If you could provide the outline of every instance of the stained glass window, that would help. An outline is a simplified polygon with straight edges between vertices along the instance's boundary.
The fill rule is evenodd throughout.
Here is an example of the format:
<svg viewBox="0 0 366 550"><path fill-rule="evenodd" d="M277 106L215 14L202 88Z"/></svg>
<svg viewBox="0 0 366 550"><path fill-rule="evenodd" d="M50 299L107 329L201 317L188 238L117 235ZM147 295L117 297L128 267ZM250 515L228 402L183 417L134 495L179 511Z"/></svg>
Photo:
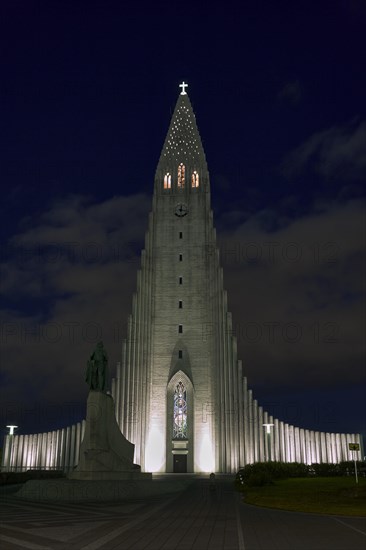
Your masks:
<svg viewBox="0 0 366 550"><path fill-rule="evenodd" d="M185 167L182 162L178 167L178 186L179 188L183 188L185 183Z"/></svg>
<svg viewBox="0 0 366 550"><path fill-rule="evenodd" d="M170 173L167 173L164 177L164 189L170 189L171 187L171 177Z"/></svg>
<svg viewBox="0 0 366 550"><path fill-rule="evenodd" d="M192 174L192 187L195 188L199 187L199 176L196 170Z"/></svg>
<svg viewBox="0 0 366 550"><path fill-rule="evenodd" d="M186 393L186 389L181 381L179 382L175 388L174 397L174 410L173 433L173 439L187 439L187 410Z"/></svg>

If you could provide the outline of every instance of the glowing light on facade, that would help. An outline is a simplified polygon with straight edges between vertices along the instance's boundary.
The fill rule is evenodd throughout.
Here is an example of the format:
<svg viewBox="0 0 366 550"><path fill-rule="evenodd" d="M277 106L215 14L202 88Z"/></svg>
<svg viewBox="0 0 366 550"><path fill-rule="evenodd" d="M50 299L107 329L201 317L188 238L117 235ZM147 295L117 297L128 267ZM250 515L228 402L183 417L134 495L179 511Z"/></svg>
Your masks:
<svg viewBox="0 0 366 550"><path fill-rule="evenodd" d="M157 472L162 471L165 464L165 438L161 430L157 426L153 426L150 430L147 442L146 449L146 460L145 471L153 472Z"/></svg>
<svg viewBox="0 0 366 550"><path fill-rule="evenodd" d="M199 187L199 176L197 172L198 171L194 171L192 175L192 188L196 188Z"/></svg>
<svg viewBox="0 0 366 550"><path fill-rule="evenodd" d="M171 189L171 177L170 173L167 173L164 177L164 189Z"/></svg>
<svg viewBox="0 0 366 550"><path fill-rule="evenodd" d="M212 446L211 439L208 434L204 434L202 438L200 451L199 454L199 470L202 472L215 472L215 463L213 451Z"/></svg>
<svg viewBox="0 0 366 550"><path fill-rule="evenodd" d="M180 188L184 188L185 182L185 167L182 162L180 164L178 167L178 187Z"/></svg>

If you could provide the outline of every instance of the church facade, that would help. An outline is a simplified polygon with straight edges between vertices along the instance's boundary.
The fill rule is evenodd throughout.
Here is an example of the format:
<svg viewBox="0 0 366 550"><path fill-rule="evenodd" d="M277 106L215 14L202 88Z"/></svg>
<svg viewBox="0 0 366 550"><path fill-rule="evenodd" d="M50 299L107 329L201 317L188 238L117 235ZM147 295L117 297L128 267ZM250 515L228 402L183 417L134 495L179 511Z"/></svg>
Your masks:
<svg viewBox="0 0 366 550"><path fill-rule="evenodd" d="M211 207L209 172L194 113L183 83L156 170L152 209L149 219L128 328L127 337L122 346L122 357L112 381L112 394L115 400L116 418L122 432L135 446L135 463L141 464L142 471L163 472L236 472L240 466L257 461L272 460L311 462L336 462L363 457L361 434L323 433L296 427L273 417L260 406L248 387L232 330L232 319L227 307L227 295L224 289ZM78 463L81 442L85 428L84 422L46 434L6 436L2 469L38 467L71 469ZM349 452L349 443L359 443L360 451Z"/></svg>

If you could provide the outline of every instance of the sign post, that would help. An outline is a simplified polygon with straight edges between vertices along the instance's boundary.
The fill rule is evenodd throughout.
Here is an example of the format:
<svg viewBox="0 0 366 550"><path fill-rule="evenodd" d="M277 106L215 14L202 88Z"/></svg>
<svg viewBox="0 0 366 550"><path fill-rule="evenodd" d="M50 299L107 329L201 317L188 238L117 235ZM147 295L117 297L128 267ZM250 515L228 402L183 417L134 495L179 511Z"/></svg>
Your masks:
<svg viewBox="0 0 366 550"><path fill-rule="evenodd" d="M349 450L354 453L358 451L359 451L360 447L358 443L349 443ZM357 465L356 460L356 456L355 454L353 455L355 467L355 473L356 483L358 483Z"/></svg>

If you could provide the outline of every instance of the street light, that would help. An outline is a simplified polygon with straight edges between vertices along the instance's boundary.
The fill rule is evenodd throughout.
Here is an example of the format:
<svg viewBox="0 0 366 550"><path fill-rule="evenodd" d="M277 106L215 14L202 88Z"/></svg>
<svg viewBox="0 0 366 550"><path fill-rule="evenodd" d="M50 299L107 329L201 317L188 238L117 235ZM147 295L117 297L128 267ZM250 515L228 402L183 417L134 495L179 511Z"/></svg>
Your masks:
<svg viewBox="0 0 366 550"><path fill-rule="evenodd" d="M14 430L19 427L15 425L8 425L5 427L9 428L9 435L14 435Z"/></svg>
<svg viewBox="0 0 366 550"><path fill-rule="evenodd" d="M275 426L274 425L273 423L263 423L263 427L265 427L266 428L267 440L268 455L267 457L268 461L271 461L271 427Z"/></svg>

